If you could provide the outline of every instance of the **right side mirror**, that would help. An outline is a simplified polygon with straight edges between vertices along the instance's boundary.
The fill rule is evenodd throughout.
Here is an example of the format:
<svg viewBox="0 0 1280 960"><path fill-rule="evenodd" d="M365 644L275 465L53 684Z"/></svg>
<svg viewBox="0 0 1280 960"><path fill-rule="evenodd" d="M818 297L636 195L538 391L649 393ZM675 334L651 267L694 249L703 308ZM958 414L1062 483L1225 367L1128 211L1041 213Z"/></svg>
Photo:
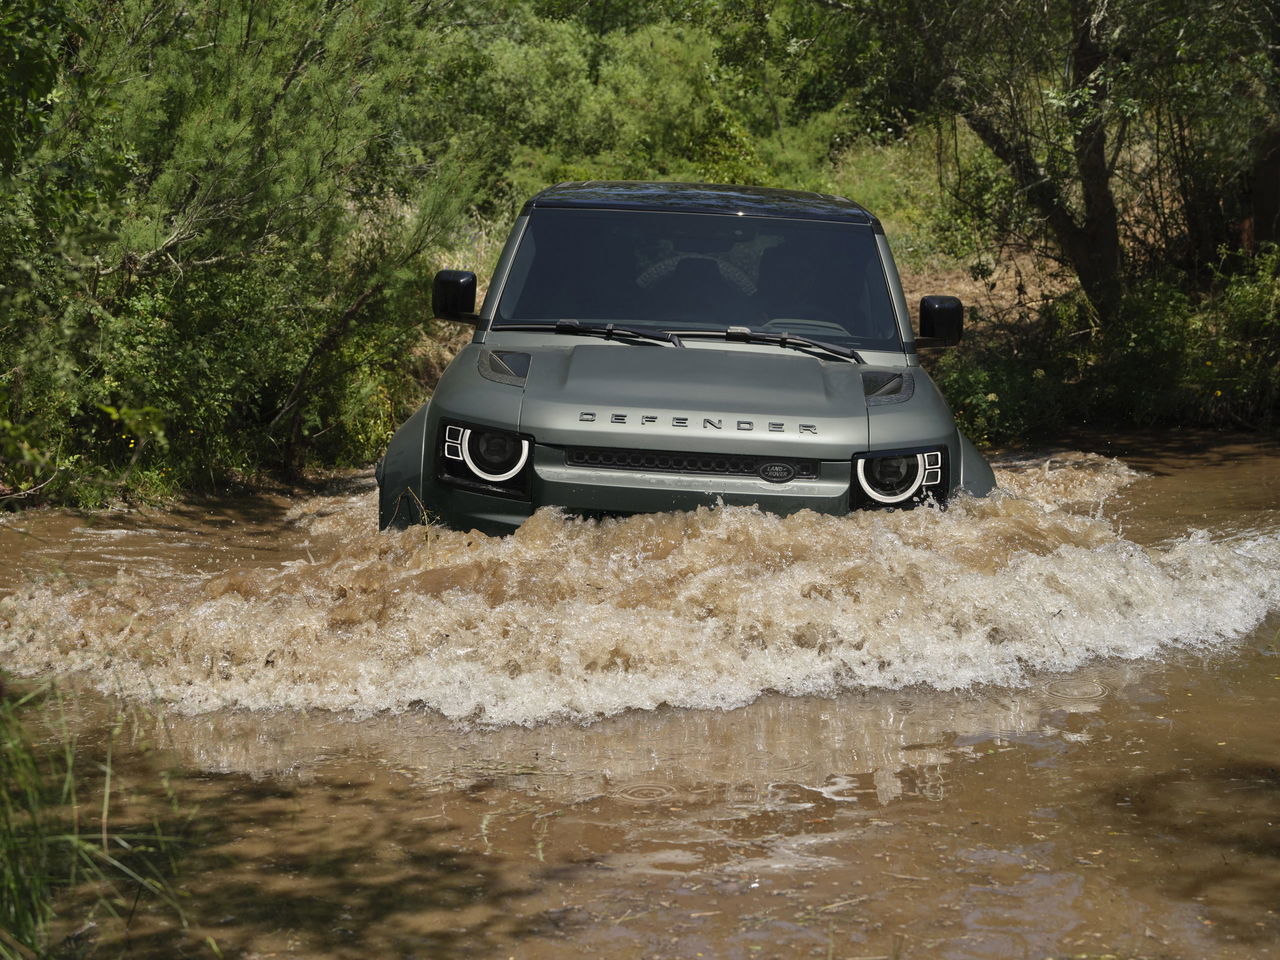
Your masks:
<svg viewBox="0 0 1280 960"><path fill-rule="evenodd" d="M961 302L958 298L950 296L925 296L920 300L919 318L920 334L916 345L928 347L956 346L961 340L963 325L964 310Z"/></svg>
<svg viewBox="0 0 1280 960"><path fill-rule="evenodd" d="M433 279L432 294L433 311L436 318L473 324L477 322L475 311L477 288L477 279L473 272L459 270L440 270Z"/></svg>

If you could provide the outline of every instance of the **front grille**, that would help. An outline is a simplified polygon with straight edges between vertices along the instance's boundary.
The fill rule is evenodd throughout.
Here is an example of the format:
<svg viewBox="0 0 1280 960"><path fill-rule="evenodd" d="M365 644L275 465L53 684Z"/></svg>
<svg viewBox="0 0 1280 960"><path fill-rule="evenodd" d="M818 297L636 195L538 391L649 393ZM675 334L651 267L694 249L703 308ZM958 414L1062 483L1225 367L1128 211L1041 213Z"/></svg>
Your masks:
<svg viewBox="0 0 1280 960"><path fill-rule="evenodd" d="M811 460L743 455L595 448L567 448L565 456L567 465L593 468L683 474L717 475L761 477L760 468L767 464L785 464L794 470L794 480L812 480L818 478L818 462Z"/></svg>

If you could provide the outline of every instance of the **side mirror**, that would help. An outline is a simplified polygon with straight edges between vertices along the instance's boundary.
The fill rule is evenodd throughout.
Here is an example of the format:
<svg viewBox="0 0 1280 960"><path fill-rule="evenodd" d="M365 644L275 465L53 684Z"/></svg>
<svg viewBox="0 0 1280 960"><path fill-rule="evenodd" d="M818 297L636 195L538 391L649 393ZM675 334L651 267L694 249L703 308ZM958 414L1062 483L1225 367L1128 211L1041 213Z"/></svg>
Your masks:
<svg viewBox="0 0 1280 960"><path fill-rule="evenodd" d="M478 318L475 313L477 282L475 274L469 271L453 270L440 270L433 279L432 296L433 311L436 318L469 323L476 323Z"/></svg>
<svg viewBox="0 0 1280 960"><path fill-rule="evenodd" d="M960 299L950 296L924 296L920 302L919 316L920 336L916 341L918 346L933 347L954 346L960 342L963 328L964 310Z"/></svg>

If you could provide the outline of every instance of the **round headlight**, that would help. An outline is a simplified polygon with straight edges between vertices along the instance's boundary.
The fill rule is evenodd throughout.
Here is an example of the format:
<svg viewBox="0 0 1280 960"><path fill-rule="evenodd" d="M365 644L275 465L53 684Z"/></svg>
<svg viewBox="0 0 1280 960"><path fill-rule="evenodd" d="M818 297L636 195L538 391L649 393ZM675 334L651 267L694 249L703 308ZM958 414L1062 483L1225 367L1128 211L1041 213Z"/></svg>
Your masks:
<svg viewBox="0 0 1280 960"><path fill-rule="evenodd" d="M890 504L903 502L917 492L923 481L925 470L924 456L919 454L874 458L862 458L857 461L857 476L864 491L873 499L881 503Z"/></svg>
<svg viewBox="0 0 1280 960"><path fill-rule="evenodd" d="M523 468L528 456L528 442L513 434L503 431L476 429L465 429L463 433L461 446L464 461L469 469L478 477L489 482L498 483L511 479Z"/></svg>

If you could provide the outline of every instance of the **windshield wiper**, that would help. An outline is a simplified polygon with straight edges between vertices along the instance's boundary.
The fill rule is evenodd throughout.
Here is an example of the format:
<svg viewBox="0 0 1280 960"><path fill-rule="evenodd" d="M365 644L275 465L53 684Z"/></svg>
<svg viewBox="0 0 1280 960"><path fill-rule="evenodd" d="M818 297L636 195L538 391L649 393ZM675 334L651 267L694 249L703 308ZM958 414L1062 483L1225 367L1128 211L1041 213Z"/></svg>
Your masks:
<svg viewBox="0 0 1280 960"><path fill-rule="evenodd" d="M761 343L802 350L818 350L840 358L849 362L865 364L866 362L856 350L838 345L784 332L776 334L751 330L743 326L731 326L724 330L698 330L680 331L679 335L685 337L702 337L721 338L733 342Z"/></svg>
<svg viewBox="0 0 1280 960"><path fill-rule="evenodd" d="M616 339L623 342L638 340L646 340L667 343L681 349L684 345L676 334L665 331L645 331L610 323L602 325L585 325L574 319L563 319L555 321L520 323L504 323L493 328L496 331L514 330L518 331L543 330L552 330L555 334L586 336L599 336L605 339Z"/></svg>

